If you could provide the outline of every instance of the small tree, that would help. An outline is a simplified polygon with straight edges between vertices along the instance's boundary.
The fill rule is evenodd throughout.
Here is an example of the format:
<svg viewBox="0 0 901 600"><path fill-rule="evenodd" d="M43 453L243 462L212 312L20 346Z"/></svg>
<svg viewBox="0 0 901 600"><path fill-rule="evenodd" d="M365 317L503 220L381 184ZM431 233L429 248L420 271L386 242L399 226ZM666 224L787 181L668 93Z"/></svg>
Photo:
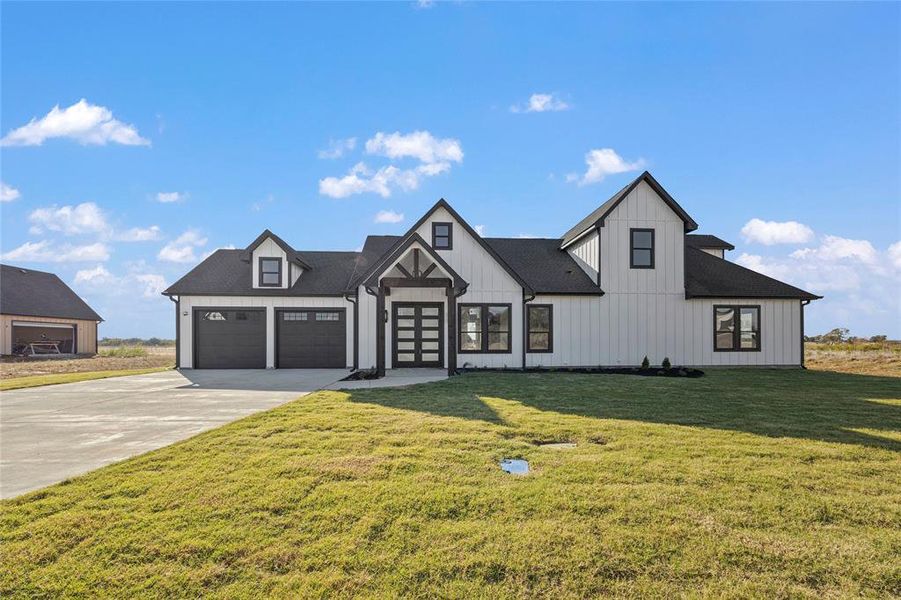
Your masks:
<svg viewBox="0 0 901 600"><path fill-rule="evenodd" d="M641 364L641 368L644 369L648 369L650 368L650 364L649 360L647 356L645 356Z"/></svg>
<svg viewBox="0 0 901 600"><path fill-rule="evenodd" d="M888 340L886 335L875 335L871 337L870 336L869 341L875 343L884 343Z"/></svg>
<svg viewBox="0 0 901 600"><path fill-rule="evenodd" d="M662 362L662 367L667 370L671 369L671 363L669 358L667 357L666 356Z"/></svg>
<svg viewBox="0 0 901 600"><path fill-rule="evenodd" d="M845 328L836 328L821 336L822 342L830 343L832 344L841 343L847 340L849 335L849 329Z"/></svg>

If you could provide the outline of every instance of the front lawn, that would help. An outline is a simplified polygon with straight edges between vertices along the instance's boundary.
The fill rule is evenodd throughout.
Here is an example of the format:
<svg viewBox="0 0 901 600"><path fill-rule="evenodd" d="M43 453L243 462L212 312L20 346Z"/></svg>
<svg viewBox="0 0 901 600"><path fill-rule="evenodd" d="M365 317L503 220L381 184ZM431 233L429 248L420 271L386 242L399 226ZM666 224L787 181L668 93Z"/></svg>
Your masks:
<svg viewBox="0 0 901 600"><path fill-rule="evenodd" d="M408 388L319 393L165 448L0 504L0 596L306 597L310 596L527 597L665 596L750 597L898 596L901 587L901 378L790 370L712 371L698 380L601 375L541 374L470 374L440 383ZM529 459L534 472L522 477L504 474L496 464L504 457ZM535 442L574 441L574 449L548 449Z"/></svg>

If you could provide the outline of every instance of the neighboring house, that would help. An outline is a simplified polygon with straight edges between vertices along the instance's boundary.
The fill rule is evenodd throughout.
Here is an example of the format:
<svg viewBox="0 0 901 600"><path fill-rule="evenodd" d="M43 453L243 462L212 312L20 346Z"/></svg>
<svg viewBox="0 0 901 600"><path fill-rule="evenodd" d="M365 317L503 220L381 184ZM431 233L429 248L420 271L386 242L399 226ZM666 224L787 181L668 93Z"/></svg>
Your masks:
<svg viewBox="0 0 901 600"><path fill-rule="evenodd" d="M61 354L95 354L97 350L97 330L101 317L55 274L7 265L0 265L0 323L3 332L0 341L0 354L52 352L55 346Z"/></svg>
<svg viewBox="0 0 901 600"><path fill-rule="evenodd" d="M558 239L483 238L442 199L402 236L368 236L361 252L297 251L267 229L244 250L218 250L163 293L176 301L178 363L181 368L377 368L421 367L460 368L586 367L638 365L646 355L654 365L668 357L674 365L802 366L803 306L818 296L731 263L723 255L734 246L713 236L690 234L698 225L646 171Z"/></svg>

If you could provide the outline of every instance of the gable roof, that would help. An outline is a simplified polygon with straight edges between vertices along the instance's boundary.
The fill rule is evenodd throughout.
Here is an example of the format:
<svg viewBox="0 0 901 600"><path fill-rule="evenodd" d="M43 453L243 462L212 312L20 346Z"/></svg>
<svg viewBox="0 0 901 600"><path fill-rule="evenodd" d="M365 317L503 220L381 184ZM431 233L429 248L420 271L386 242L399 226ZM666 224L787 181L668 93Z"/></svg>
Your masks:
<svg viewBox="0 0 901 600"><path fill-rule="evenodd" d="M412 235L407 236L401 244L395 246L393 250L389 256L380 262L380 265L387 267L394 264L403 254L407 250L414 244L419 244L423 249L423 251L449 275L453 282L453 286L458 289L464 289L469 284L454 270L447 263L419 234L414 232ZM364 283L368 286L374 286L378 278L379 270L374 270Z"/></svg>
<svg viewBox="0 0 901 600"><path fill-rule="evenodd" d="M688 244L685 248L685 282L686 298L754 298L815 300L821 297L751 270L724 259L713 256Z"/></svg>
<svg viewBox="0 0 901 600"><path fill-rule="evenodd" d="M265 229L243 252L245 253L245 260L251 261L253 251L269 237L286 253L288 262L295 262L305 269L309 269L313 268L307 262L302 259L300 254L278 236L272 233L269 229Z"/></svg>
<svg viewBox="0 0 901 600"><path fill-rule="evenodd" d="M579 238L590 229L596 226L603 226L605 218L610 214L628 194L644 180L661 198L685 223L685 232L693 231L699 228L697 224L659 183L653 177L648 171L644 171L641 175L618 191L609 199L564 234L560 248L564 248Z"/></svg>
<svg viewBox="0 0 901 600"><path fill-rule="evenodd" d="M716 236L707 234L685 234L685 244L698 248L733 250L736 248L731 243L727 242Z"/></svg>
<svg viewBox="0 0 901 600"><path fill-rule="evenodd" d="M246 250L231 250L219 249L163 292L164 295L244 295L267 296L343 296L346 283L352 273L359 253L338 251L303 251L308 266L301 277L290 288L253 288L252 263L246 259Z"/></svg>
<svg viewBox="0 0 901 600"><path fill-rule="evenodd" d="M49 317L98 321L104 320L55 274L7 265L0 265L0 314L40 317Z"/></svg>
<svg viewBox="0 0 901 600"><path fill-rule="evenodd" d="M527 293L531 293L531 288L521 276L509 266L506 262L450 205L445 199L442 198L434 205L402 236L395 243L396 247L403 244L407 238L414 234L428 219L432 214L440 208L444 208L492 257ZM348 288L352 290L358 286L361 282L367 280L379 266L385 262L386 255L371 262L367 268L360 270L360 274L355 276L349 283Z"/></svg>
<svg viewBox="0 0 901 600"><path fill-rule="evenodd" d="M583 294L600 295L604 293L576 262L568 252L560 249L560 239L510 238L486 238L487 243L515 269L529 285L536 294Z"/></svg>

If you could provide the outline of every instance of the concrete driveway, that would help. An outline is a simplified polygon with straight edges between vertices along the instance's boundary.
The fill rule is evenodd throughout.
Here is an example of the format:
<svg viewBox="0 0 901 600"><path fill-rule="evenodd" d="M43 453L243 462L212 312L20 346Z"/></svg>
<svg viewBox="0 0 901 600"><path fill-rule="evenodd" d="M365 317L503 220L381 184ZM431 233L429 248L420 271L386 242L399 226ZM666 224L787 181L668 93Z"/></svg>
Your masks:
<svg viewBox="0 0 901 600"><path fill-rule="evenodd" d="M311 370L234 370L172 371L10 391L0 393L0 498L9 498L147 451L162 447L256 412L268 409L330 385L347 375L347 370L315 369Z"/></svg>

